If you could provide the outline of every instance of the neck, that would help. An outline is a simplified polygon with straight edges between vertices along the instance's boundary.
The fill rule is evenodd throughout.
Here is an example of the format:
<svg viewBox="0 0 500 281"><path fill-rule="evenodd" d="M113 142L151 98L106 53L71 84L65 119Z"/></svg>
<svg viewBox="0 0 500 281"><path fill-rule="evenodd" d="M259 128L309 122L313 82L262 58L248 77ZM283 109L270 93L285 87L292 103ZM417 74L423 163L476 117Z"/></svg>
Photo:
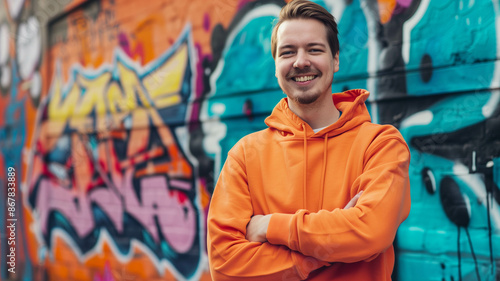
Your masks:
<svg viewBox="0 0 500 281"><path fill-rule="evenodd" d="M339 116L339 112L334 103L331 95L326 95L325 98L316 100L316 101L310 104L299 104L292 100L288 98L288 102L290 110L307 123L308 123L310 127L314 129L328 126L332 124L338 120Z"/></svg>

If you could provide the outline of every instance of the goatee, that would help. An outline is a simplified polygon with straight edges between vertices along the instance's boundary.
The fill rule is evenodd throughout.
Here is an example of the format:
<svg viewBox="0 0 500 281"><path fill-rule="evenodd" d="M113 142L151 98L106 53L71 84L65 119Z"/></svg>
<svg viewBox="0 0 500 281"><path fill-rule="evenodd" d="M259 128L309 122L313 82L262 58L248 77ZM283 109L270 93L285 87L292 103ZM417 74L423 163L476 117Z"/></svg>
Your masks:
<svg viewBox="0 0 500 281"><path fill-rule="evenodd" d="M297 103L301 104L305 104L304 105L310 104L316 101L319 97L319 95L315 94L311 95L297 95L291 98Z"/></svg>

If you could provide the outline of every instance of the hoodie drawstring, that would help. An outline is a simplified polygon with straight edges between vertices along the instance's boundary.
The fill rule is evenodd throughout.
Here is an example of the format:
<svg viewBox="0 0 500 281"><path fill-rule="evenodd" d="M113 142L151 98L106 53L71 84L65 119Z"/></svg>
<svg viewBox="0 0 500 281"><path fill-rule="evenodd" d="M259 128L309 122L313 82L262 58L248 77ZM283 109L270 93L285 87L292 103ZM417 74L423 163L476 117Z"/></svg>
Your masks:
<svg viewBox="0 0 500 281"><path fill-rule="evenodd" d="M304 152L303 179L303 207L306 208L306 195L307 175L307 161L308 157L307 152L307 144L306 127L304 123L302 123L302 127L304 132L303 137L304 135Z"/></svg>
<svg viewBox="0 0 500 281"><path fill-rule="evenodd" d="M328 136L329 135L325 134L324 143L323 156L323 160L321 178L321 190L319 196L319 205L318 210L321 210L322 208L323 198L325 186L324 188L326 173L327 154L328 156L327 150Z"/></svg>
<svg viewBox="0 0 500 281"><path fill-rule="evenodd" d="M328 134L325 134L324 138L323 155L323 159L321 177L321 183L320 188L321 188L319 196L319 205L318 210L322 209L323 198L325 186L326 168L327 158ZM303 177L303 205L306 209L307 179L307 163L308 157L307 148L307 144L306 127L304 123L302 123L302 128L304 132L303 136L304 150L303 148L304 154Z"/></svg>

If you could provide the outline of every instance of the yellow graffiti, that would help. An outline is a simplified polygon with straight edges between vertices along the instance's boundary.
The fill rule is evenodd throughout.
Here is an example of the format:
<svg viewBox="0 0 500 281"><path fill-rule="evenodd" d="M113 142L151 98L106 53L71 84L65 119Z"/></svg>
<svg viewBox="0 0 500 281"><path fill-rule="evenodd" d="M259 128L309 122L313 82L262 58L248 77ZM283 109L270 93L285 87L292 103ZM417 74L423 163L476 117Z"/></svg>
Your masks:
<svg viewBox="0 0 500 281"><path fill-rule="evenodd" d="M118 66L118 70L120 75L120 79L127 101L132 101L132 97L134 97L137 95L142 103L142 106L147 108L151 107L150 101L149 101L143 88L140 81L135 72L125 67L123 64L119 63ZM134 108L138 107L137 106L137 100L134 99Z"/></svg>
<svg viewBox="0 0 500 281"><path fill-rule="evenodd" d="M94 108L97 114L101 115L106 113L106 110L103 93L111 77L110 73L105 73L93 80L89 80L80 75L77 76L77 84L79 84L81 88L87 89L87 91L83 97L81 98L74 114L75 117L80 116L85 116L91 113Z"/></svg>
<svg viewBox="0 0 500 281"><path fill-rule="evenodd" d="M171 106L180 102L180 96L176 94L181 90L184 72L183 70L186 69L188 60L188 50L187 45L182 45L167 63L157 69L155 72L143 79L143 82L145 87L156 104L161 107Z"/></svg>
<svg viewBox="0 0 500 281"><path fill-rule="evenodd" d="M116 62L115 69L104 72L97 77L87 78L80 72L67 87L68 91L64 93L61 75L56 75L52 85L48 111L49 122L54 123L68 122L72 128L85 131L89 124L88 116L93 113L99 116L119 115L121 117L125 114L140 108L146 109L151 108L160 109L176 105L182 102L181 91L184 78L188 64L188 44L182 44L168 60L154 69L145 77L141 79L134 70L120 62ZM113 78L112 71L116 71L118 78Z"/></svg>
<svg viewBox="0 0 500 281"><path fill-rule="evenodd" d="M73 84L66 97L64 99L62 96L62 82L60 77L56 77L54 82L52 91L53 93L51 100L48 106L49 119L65 119L70 116L74 115L75 108L79 100L79 90L77 85Z"/></svg>

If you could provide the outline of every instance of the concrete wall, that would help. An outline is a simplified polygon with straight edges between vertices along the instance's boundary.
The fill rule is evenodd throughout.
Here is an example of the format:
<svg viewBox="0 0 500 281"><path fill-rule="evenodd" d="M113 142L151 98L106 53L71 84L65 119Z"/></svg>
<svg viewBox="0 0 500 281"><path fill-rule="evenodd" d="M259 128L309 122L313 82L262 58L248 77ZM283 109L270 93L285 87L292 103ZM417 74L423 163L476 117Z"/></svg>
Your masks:
<svg viewBox="0 0 500 281"><path fill-rule="evenodd" d="M150 1L128 0L2 0L0 4L0 191L0 280L209 280L206 249L206 216L214 184L229 149L243 135L264 128L263 120L283 96L274 77L274 63L269 49L272 24L284 2L276 0L166 0ZM334 81L334 91L352 88L366 88L372 92L368 104L374 122L395 124L407 140L412 154L411 168L412 212L400 228L396 242L396 280L500 280L500 3L490 0L325 0L318 2L332 12L339 22L340 40L340 70Z"/></svg>

